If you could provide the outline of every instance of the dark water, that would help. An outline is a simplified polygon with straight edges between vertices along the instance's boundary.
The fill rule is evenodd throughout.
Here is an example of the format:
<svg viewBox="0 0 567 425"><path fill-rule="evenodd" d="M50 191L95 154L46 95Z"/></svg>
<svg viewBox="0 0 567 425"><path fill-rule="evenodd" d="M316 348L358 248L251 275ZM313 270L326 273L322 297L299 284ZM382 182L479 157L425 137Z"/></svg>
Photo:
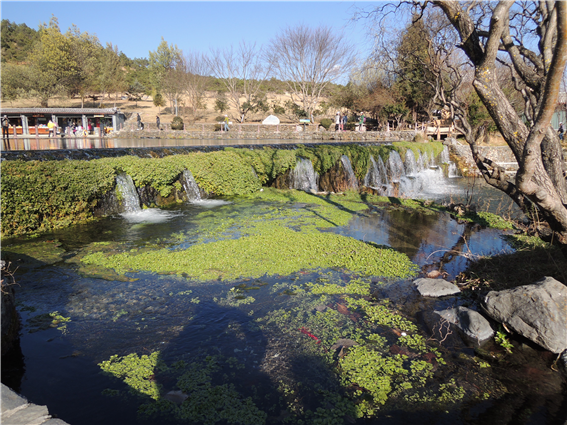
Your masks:
<svg viewBox="0 0 567 425"><path fill-rule="evenodd" d="M210 211L221 222L224 217L246 216L258 209L255 204L233 200L231 204L219 201L180 205L172 210L145 210L138 214L108 218L94 224L77 226L30 240L5 240L1 254L16 267L18 309L22 317L21 351L2 364L2 380L36 404L47 405L50 411L72 425L87 424L206 423L199 420L191 422L166 415L150 418L137 414L138 407L149 400L139 394L122 397L102 395L108 389L125 392L130 388L118 379L102 374L98 364L114 355L145 354L160 351L160 360L169 365L181 360L203 370L208 355L221 358L216 375L217 385L230 381L242 398L249 397L269 415L265 423L294 423L285 406L330 409L329 402L320 406L314 387L340 392L340 382L325 362L324 350L306 335L277 326L279 311L309 311L319 307L315 298L294 296L294 288L324 279L339 283L348 282L351 277L346 271L324 270L225 282L221 281L195 282L178 276L147 273L129 273L130 282L86 274L72 259L94 243L108 242L124 250L152 243L190 246L199 235L199 212ZM455 338L448 341L446 356L451 372L438 379L447 379L452 374L462 381L482 385L488 381L485 401L465 401L440 410L422 405L414 411L394 409L362 423L413 424L429 423L498 424L562 424L567 407L564 380L549 368L553 360L548 354L525 341L514 341L514 354L499 362L490 358L502 354L502 348L490 343L480 357L492 366L481 376L467 376L465 358L476 356L472 347ZM446 271L449 280L465 269L470 258L510 251L499 231L458 223L447 215L424 215L399 209L370 211L354 217L348 225L334 230L343 235L391 247L406 254L421 267ZM432 319L431 310L463 303L458 299L427 300L419 298L408 280L392 281L377 277L372 279L377 298L390 298L392 304L428 332ZM62 329L43 326L33 318L56 311L72 320ZM163 386L162 395L176 388L176 379L167 373L156 373L156 382ZM354 318L345 316L339 323L347 333L355 330ZM45 256L46 246L59 254L49 258ZM287 391L302 382L295 390L295 400L291 400ZM328 305L341 302L340 296L330 296ZM466 181L458 183L466 190Z"/></svg>

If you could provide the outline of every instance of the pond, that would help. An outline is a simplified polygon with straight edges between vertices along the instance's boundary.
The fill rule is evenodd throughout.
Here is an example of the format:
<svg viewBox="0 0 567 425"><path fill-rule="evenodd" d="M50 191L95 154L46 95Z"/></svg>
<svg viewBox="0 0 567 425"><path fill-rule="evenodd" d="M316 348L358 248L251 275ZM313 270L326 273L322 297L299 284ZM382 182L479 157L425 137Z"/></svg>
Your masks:
<svg viewBox="0 0 567 425"><path fill-rule="evenodd" d="M435 212L422 203L411 208L400 202L382 205L354 192L336 196L267 189L253 196L202 200L165 209L149 209L110 217L30 239L3 240L2 254L16 271L18 309L22 318L21 351L2 365L3 382L72 425L87 424L193 424L236 423L251 424L340 423L419 424L423 423L482 424L513 423L558 423L566 405L563 380L548 367L555 359L527 342L514 340L512 355L491 341L479 349L447 329L443 330L434 310L472 303L465 297L423 299L411 285L421 271L442 270L450 281L465 268L472 257L511 252L502 231L454 220L448 214ZM457 200L471 195L472 182L455 178L453 189L437 197ZM484 201L492 195L474 187ZM485 207L506 209L496 200Z"/></svg>

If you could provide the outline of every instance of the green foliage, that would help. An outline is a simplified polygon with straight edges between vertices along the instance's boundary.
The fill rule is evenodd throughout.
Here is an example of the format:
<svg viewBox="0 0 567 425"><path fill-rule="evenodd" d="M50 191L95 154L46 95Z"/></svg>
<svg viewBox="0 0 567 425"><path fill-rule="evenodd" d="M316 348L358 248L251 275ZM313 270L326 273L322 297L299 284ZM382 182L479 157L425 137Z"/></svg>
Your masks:
<svg viewBox="0 0 567 425"><path fill-rule="evenodd" d="M326 130L330 130L329 129L333 123L332 119L324 118L320 121L321 126L323 126Z"/></svg>
<svg viewBox="0 0 567 425"><path fill-rule="evenodd" d="M201 362L197 361L188 364L182 360L168 366L160 360L160 352L156 351L148 355L139 356L133 353L123 357L115 355L98 364L104 373L119 379L129 386L129 393L150 400L140 406L139 413L147 417L161 413L169 412L182 422L186 422L212 425L216 423L262 425L268 416L256 407L251 398L243 398L232 384L226 383L219 385L214 384L221 370L222 358L209 356ZM177 381L178 389L189 397L179 405L170 402L161 396L162 386L156 383L154 376L159 373L167 374ZM241 367L236 359L230 358L222 363L230 367ZM119 392L107 389L102 394L117 396Z"/></svg>
<svg viewBox="0 0 567 425"><path fill-rule="evenodd" d="M92 210L102 196L113 188L115 179L115 170L110 166L93 161L2 161L2 231L4 235L13 235L53 229L92 219Z"/></svg>
<svg viewBox="0 0 567 425"><path fill-rule="evenodd" d="M325 268L344 268L365 275L392 276L407 277L415 275L417 268L406 256L388 248L382 248L336 234L315 232L297 232L279 225L267 224L262 226L258 225L255 234L237 239L222 240L193 246L181 251L162 250L142 252L137 251L108 256L99 252L84 257L82 262L113 268L120 274L130 269L158 272L174 271L194 279L205 280L233 280L243 276L256 278L265 275L287 275L304 269Z"/></svg>
<svg viewBox="0 0 567 425"><path fill-rule="evenodd" d="M498 330L494 338L496 343L506 350L508 353L512 353L512 349L514 348L513 344L509 341L508 336L503 330Z"/></svg>
<svg viewBox="0 0 567 425"><path fill-rule="evenodd" d="M265 147L262 149L242 149L226 148L225 151L234 152L237 154L252 167L257 175L259 180L262 185L271 183L277 176L282 174L296 165L296 155L294 150L284 150Z"/></svg>
<svg viewBox="0 0 567 425"><path fill-rule="evenodd" d="M2 19L1 24L1 50L2 54L1 59L3 65L7 62L20 62L25 61L34 44L37 40L39 36L37 31L29 27L25 24L16 24L6 19Z"/></svg>
<svg viewBox="0 0 567 425"><path fill-rule="evenodd" d="M165 106L165 100L163 96L160 92L156 92L153 97L153 102L154 106L161 107Z"/></svg>
<svg viewBox="0 0 567 425"><path fill-rule="evenodd" d="M222 114L223 113L229 109L228 101L227 100L225 96L219 96L215 101L214 110L217 111Z"/></svg>
<svg viewBox="0 0 567 425"><path fill-rule="evenodd" d="M157 385L156 382L150 379L154 374L154 372L158 365L159 357L160 352L155 352L150 355L145 355L139 356L135 354L130 354L124 357L116 355L111 356L110 359L99 363L99 367L106 373L122 380L130 387L129 391L133 394L145 395L155 400L159 399L161 386Z"/></svg>
<svg viewBox="0 0 567 425"><path fill-rule="evenodd" d="M494 132L498 130L488 111L476 92L475 90L471 90L468 96L468 116L469 122L472 128L475 129L484 124L487 128L488 132Z"/></svg>
<svg viewBox="0 0 567 425"><path fill-rule="evenodd" d="M175 116L172 121L171 128L173 130L183 130L184 128L184 124L183 119L179 116Z"/></svg>

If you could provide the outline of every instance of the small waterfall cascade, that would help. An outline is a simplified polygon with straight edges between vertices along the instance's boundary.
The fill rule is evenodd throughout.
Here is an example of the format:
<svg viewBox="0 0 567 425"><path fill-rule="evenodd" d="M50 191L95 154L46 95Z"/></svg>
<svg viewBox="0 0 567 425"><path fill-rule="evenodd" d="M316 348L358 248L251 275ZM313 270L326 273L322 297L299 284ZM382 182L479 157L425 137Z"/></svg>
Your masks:
<svg viewBox="0 0 567 425"><path fill-rule="evenodd" d="M442 164L448 164L452 161L450 161L448 146L444 146L444 148L442 152L440 153L439 158L439 163Z"/></svg>
<svg viewBox="0 0 567 425"><path fill-rule="evenodd" d="M189 202L197 202L202 200L199 188L192 174L189 170L185 169L183 172L183 176L182 183L184 189L187 195Z"/></svg>
<svg viewBox="0 0 567 425"><path fill-rule="evenodd" d="M449 162L448 172L448 176L449 178L453 178L462 177L460 173L460 171L457 166L454 162Z"/></svg>
<svg viewBox="0 0 567 425"><path fill-rule="evenodd" d="M415 157L415 155L411 149L407 149L404 160L405 174L407 176L416 176L419 171L417 161Z"/></svg>
<svg viewBox="0 0 567 425"><path fill-rule="evenodd" d="M318 191L318 175L314 170L313 165L310 160L303 158L299 158L293 171L290 175L290 189L294 189L308 191Z"/></svg>
<svg viewBox="0 0 567 425"><path fill-rule="evenodd" d="M380 171L372 155L370 155L370 165L368 170L364 178L363 185L367 187L371 187L376 188L382 185L382 181Z"/></svg>
<svg viewBox="0 0 567 425"><path fill-rule="evenodd" d="M405 175L404 165L398 152L396 151L391 151L388 159L387 166L387 174L390 182L400 182L401 177Z"/></svg>
<svg viewBox="0 0 567 425"><path fill-rule="evenodd" d="M420 152L416 161L417 171L420 172L426 169L426 165L424 162L424 158L422 153Z"/></svg>
<svg viewBox="0 0 567 425"><path fill-rule="evenodd" d="M121 173L116 176L116 187L121 196L122 200L122 205L125 212L129 213L141 211L140 200L137 191L133 182L132 177L124 173Z"/></svg>
<svg viewBox="0 0 567 425"><path fill-rule="evenodd" d="M346 176L346 181L348 188L354 189L358 189L358 181L354 173L350 160L347 155L343 155L341 156L341 160Z"/></svg>

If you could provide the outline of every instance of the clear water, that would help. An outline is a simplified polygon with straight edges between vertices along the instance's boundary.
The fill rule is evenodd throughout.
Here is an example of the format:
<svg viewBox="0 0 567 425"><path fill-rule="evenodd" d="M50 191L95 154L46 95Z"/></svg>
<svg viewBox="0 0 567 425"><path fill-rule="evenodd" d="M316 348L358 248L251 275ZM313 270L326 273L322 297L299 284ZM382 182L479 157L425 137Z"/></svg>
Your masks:
<svg viewBox="0 0 567 425"><path fill-rule="evenodd" d="M181 205L169 210L150 209L126 213L91 224L66 229L31 240L7 240L3 242L3 254L16 268L18 309L22 317L21 353L3 364L3 380L36 404L47 405L51 412L71 424L158 424L189 423L171 417L147 418L138 414L137 409L146 399L137 396L115 397L102 394L107 389L126 391L129 386L102 373L97 364L115 355L144 354L160 351L160 359L169 364L181 360L203 364L207 356L215 355L234 359L242 368L237 370L224 363L216 384L232 383L242 397L253 397L257 405L268 413L267 423L282 423L287 414L285 388L301 381L296 403L312 409L320 407L313 388L317 385L332 392L341 387L336 377L322 361L326 349L301 332L286 332L276 327L258 327L257 318L271 317L278 310L330 308L341 302L340 296L331 297L326 306L308 304L316 301L295 296L291 287L324 279L345 283L352 277L344 270L323 270L232 281L191 281L179 276L139 272L127 274L129 281L121 281L110 275L105 278L79 270L73 259L95 243L108 242L111 248L127 249L149 245L188 247L199 237L201 212L221 223L228 218L245 218L270 204L255 204L234 199L211 199ZM558 424L565 404L564 383L545 363L550 361L540 349L518 344L512 361L492 367L483 379L500 379L508 388L488 395L486 401L459 404L442 411L422 406L415 410L391 410L373 420L358 423L417 424L425 423L480 424L514 423L517 416L527 417L522 423ZM372 210L355 215L348 225L331 231L361 240L389 246L404 253L425 270L443 268L450 279L465 269L469 258L511 251L498 231L459 224L446 215L423 215L396 209ZM373 279L377 298L390 298L393 305L421 326L425 335L431 311L460 302L453 299L433 300L419 298L407 280L395 281L377 278ZM455 188L442 196L453 199L473 195L489 200L490 192L482 192L467 179L454 179ZM64 330L53 328L40 329L30 319L56 311L71 319ZM467 382L458 365L463 356L475 356L472 348L456 340L450 345L453 355L446 356L457 377ZM64 253L51 261L34 259L33 244L51 244ZM165 374L155 378L163 387L163 394L176 389L175 381ZM341 326L348 330L361 323L354 316L345 316ZM289 210L308 208L304 205L288 205ZM462 254L445 256L450 248ZM531 382L522 378L528 372ZM486 349L499 351L495 345Z"/></svg>

